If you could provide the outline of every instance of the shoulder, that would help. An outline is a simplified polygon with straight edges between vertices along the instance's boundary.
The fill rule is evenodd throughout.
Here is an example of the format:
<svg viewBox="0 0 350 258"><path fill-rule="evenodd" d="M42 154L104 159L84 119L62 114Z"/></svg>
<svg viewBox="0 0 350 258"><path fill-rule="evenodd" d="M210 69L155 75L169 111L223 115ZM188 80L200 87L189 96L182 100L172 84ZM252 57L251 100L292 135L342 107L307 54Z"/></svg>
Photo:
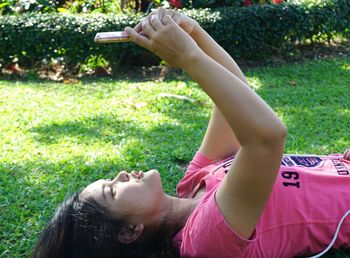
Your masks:
<svg viewBox="0 0 350 258"><path fill-rule="evenodd" d="M226 166L226 167L230 166L232 162L232 158L226 158L218 160L212 160L205 156L199 152L197 152L190 163L185 173L183 178L178 183L176 188L177 192L177 196L183 198L188 197L195 188L200 182L204 178L212 172L214 172L219 169Z"/></svg>
<svg viewBox="0 0 350 258"><path fill-rule="evenodd" d="M257 238L256 230L249 239L243 238L233 229L229 225L226 221L217 205L215 198L216 188L213 189L206 193L206 194L188 220L182 232L182 242L180 250L182 257L233 257L241 255L250 245L254 243ZM218 241L213 241L214 238Z"/></svg>

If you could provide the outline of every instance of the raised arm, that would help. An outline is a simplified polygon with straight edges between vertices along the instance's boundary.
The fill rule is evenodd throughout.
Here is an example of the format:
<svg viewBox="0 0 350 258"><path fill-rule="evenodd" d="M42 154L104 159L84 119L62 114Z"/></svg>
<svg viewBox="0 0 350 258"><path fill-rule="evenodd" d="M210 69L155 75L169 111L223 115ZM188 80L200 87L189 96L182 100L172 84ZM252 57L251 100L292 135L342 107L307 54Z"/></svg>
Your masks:
<svg viewBox="0 0 350 258"><path fill-rule="evenodd" d="M212 159L218 159L237 152L240 148L240 144L231 128L219 109L215 106L214 106L210 120L204 138L200 147L200 152ZM242 81L248 85L247 81L239 67L229 54L196 22L192 20L192 19L181 14L175 13L174 16L176 22L186 28L186 24L194 24L192 31L190 33L191 37L195 40L197 44L207 55L220 64Z"/></svg>
<svg viewBox="0 0 350 258"><path fill-rule="evenodd" d="M250 236L265 206L277 175L283 152L286 128L267 104L241 80L227 69L203 52L194 40L167 15L162 22L155 15L149 23L146 18L141 26L146 36L141 35L131 28L126 28L127 33L131 36L136 43L150 50L172 65L185 69L210 97L218 107L236 136L241 145L240 150L231 167L229 172L220 186L216 194L216 199L219 207L227 221L236 231L244 237Z"/></svg>
<svg viewBox="0 0 350 258"><path fill-rule="evenodd" d="M151 13L148 18L156 14L160 20L166 15L170 15L174 21L190 35L201 49L210 57L220 64L222 65L241 80L247 84L246 79L237 64L227 52L193 19L172 9L159 8ZM219 109L214 105L209 123L208 124L207 129L201 144L199 151L206 156L213 160L219 159L235 153L239 150L240 145L234 133ZM139 32L142 30L140 22L134 29Z"/></svg>

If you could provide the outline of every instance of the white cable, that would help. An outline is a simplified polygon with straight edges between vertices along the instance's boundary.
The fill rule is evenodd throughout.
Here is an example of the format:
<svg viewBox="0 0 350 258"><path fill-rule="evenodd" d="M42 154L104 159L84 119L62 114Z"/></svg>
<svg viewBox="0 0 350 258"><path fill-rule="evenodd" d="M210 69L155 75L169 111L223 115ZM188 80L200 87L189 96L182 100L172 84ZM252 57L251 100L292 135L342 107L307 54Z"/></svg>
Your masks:
<svg viewBox="0 0 350 258"><path fill-rule="evenodd" d="M332 247L336 240L341 226L346 217L350 214L350 210L348 210L343 216L339 222L335 233L333 238L331 242L325 250L318 254L314 256L308 257L309 258L316 258L320 257L326 253L327 252L328 252L331 247Z"/></svg>
<svg viewBox="0 0 350 258"><path fill-rule="evenodd" d="M331 159L334 158L339 159L339 157L343 157L343 155L341 154L332 154L326 155L310 154L286 154L282 155L285 157L285 156L304 157L310 157L327 158Z"/></svg>

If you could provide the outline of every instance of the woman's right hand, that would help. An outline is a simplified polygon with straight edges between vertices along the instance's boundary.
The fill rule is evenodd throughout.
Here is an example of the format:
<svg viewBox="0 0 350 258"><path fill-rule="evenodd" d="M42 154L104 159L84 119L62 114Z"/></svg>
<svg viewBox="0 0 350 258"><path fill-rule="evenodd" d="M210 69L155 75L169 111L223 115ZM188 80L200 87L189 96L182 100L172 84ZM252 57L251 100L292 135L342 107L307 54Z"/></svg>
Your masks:
<svg viewBox="0 0 350 258"><path fill-rule="evenodd" d="M166 9L162 7L161 7L156 10L151 12L147 17L147 18L150 22L151 17L156 14L158 16L159 20L163 19L165 15L169 15L175 22L177 24L186 32L190 35L191 35L194 30L198 27L200 26L197 21L191 18L172 9ZM138 33L142 31L141 25L140 21L134 28L134 30Z"/></svg>
<svg viewBox="0 0 350 258"><path fill-rule="evenodd" d="M159 8L159 11L157 12L165 12L165 14L170 16L180 27L190 35L191 35L194 30L199 26L198 22L191 18L172 9Z"/></svg>
<svg viewBox="0 0 350 258"><path fill-rule="evenodd" d="M125 30L135 43L153 52L165 61L172 66L185 69L191 65L191 58L192 56L201 52L199 47L189 34L184 31L169 15L164 15L160 20L158 14L154 14L149 18L145 18L139 23L138 28L133 29L129 27L125 28Z"/></svg>

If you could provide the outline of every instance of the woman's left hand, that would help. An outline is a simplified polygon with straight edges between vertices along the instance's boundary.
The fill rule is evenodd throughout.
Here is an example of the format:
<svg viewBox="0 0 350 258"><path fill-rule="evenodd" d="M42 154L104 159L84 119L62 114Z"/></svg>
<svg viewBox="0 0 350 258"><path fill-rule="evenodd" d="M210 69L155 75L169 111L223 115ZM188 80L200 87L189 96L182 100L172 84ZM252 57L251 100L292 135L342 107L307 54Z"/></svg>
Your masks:
<svg viewBox="0 0 350 258"><path fill-rule="evenodd" d="M126 27L125 30L135 43L153 52L165 61L170 65L176 67L186 69L186 67L190 65L192 55L200 50L195 41L168 15L166 15L160 20L157 14L153 14L150 19L146 18L142 20L141 25L142 29L142 33L139 33L130 27Z"/></svg>

